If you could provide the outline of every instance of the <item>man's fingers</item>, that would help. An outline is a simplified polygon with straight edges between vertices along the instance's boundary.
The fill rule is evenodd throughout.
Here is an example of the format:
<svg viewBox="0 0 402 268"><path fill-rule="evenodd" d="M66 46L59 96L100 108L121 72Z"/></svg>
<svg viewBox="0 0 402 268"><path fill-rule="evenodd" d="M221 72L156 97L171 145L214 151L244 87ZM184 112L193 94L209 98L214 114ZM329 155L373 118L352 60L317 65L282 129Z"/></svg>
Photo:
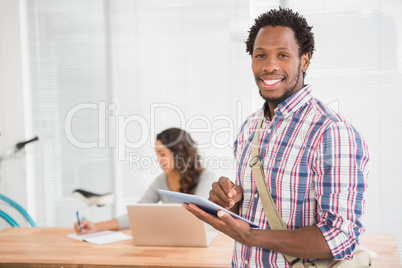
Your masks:
<svg viewBox="0 0 402 268"><path fill-rule="evenodd" d="M231 181L226 177L220 177L218 181L219 184L222 189L227 197L232 198L233 196L232 188L235 186L233 182Z"/></svg>
<svg viewBox="0 0 402 268"><path fill-rule="evenodd" d="M197 206L195 204L189 203L191 204L184 204L182 205L195 215L201 219L205 221L206 220L211 220L211 219L215 220L222 221L226 224L230 226L231 226L236 222L233 222L235 219L227 213L221 210L220 209L217 213L218 219L201 209Z"/></svg>
<svg viewBox="0 0 402 268"><path fill-rule="evenodd" d="M228 208L230 203L230 199L222 192L220 195L218 189L216 192L213 188L209 193L209 197L208 199L213 202L223 207Z"/></svg>
<svg viewBox="0 0 402 268"><path fill-rule="evenodd" d="M235 202L233 199L234 196L237 195L237 191L233 191L235 184L232 183L228 178L224 177L220 177L218 181L212 184L212 188L210 192L209 200L215 203L220 205L225 208L229 209L234 206Z"/></svg>
<svg viewBox="0 0 402 268"><path fill-rule="evenodd" d="M207 213L199 208L195 205L191 203L192 204L185 204L185 202L182 206L198 218L203 221L213 226L214 228L214 221L218 220L219 222L220 220Z"/></svg>
<svg viewBox="0 0 402 268"><path fill-rule="evenodd" d="M227 226L232 227L230 228L236 227L236 220L231 216L227 213L221 210L219 211L218 211L217 215Z"/></svg>
<svg viewBox="0 0 402 268"><path fill-rule="evenodd" d="M183 204L183 206L198 218L209 224L215 228L215 229L219 230L226 224L220 219L219 215L218 217L216 217L204 211L194 204L190 203L191 204ZM230 214L229 217L231 217Z"/></svg>
<svg viewBox="0 0 402 268"><path fill-rule="evenodd" d="M236 203L240 201L242 199L243 193L243 188L241 186L237 185L235 185L232 190L234 194L233 199Z"/></svg>

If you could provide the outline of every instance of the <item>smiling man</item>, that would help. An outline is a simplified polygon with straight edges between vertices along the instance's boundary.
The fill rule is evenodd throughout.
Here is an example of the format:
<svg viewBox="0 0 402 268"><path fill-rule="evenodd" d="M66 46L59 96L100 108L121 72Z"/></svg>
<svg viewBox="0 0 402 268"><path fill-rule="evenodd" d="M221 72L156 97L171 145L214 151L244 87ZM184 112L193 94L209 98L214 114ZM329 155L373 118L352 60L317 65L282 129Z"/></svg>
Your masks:
<svg viewBox="0 0 402 268"><path fill-rule="evenodd" d="M213 184L209 199L259 225L258 229L251 228L244 222L233 218L222 211L218 212L219 219L209 215L192 204L183 206L198 217L235 240L234 252L232 262L232 267L292 267L283 254L302 258L296 265L317 259L349 260L353 258L353 252L359 241L359 235L366 231L361 221L366 208L365 194L367 187L369 154L367 146L361 134L340 115L328 108L312 96L312 86L303 84L314 50L314 37L311 28L303 17L289 9L272 10L259 16L250 30L246 46L252 60L252 70L261 96L265 101L263 107L248 117L243 124L234 144L234 150L237 161L237 170L235 183L223 176ZM271 230L266 218L250 165L252 141L258 124L262 119L262 124L259 145L260 159L267 186L288 230Z"/></svg>
<svg viewBox="0 0 402 268"><path fill-rule="evenodd" d="M252 68L255 78L256 83L259 88L259 93L266 101L270 111L271 116L276 106L292 95L303 87L303 78L302 74L307 71L311 57L312 51L299 56L299 47L295 39L293 29L281 26L265 26L259 30L254 43L254 49L250 53L252 56Z"/></svg>

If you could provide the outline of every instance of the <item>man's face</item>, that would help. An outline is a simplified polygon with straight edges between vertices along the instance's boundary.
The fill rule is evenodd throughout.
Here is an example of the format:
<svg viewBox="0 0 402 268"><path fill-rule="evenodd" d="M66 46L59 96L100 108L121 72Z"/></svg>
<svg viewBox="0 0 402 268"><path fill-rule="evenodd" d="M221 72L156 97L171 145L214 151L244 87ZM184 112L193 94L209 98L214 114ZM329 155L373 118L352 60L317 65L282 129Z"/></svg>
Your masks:
<svg viewBox="0 0 402 268"><path fill-rule="evenodd" d="M310 52L299 57L299 47L294 36L294 32L291 28L279 26L274 27L270 26L265 26L259 30L254 43L252 58L252 68L256 83L263 98L270 103L274 104L275 106L303 87L303 72L307 71L310 59Z"/></svg>

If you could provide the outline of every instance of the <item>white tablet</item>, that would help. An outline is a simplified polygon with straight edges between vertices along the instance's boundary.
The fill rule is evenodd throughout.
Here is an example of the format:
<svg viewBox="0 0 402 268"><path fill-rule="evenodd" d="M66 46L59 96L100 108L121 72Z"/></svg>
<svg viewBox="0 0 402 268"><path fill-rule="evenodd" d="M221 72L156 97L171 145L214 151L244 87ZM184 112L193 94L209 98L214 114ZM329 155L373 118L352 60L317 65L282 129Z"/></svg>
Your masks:
<svg viewBox="0 0 402 268"><path fill-rule="evenodd" d="M217 213L220 209L230 214L233 218L242 220L249 224L249 226L255 228L259 226L246 219L220 206L200 196L195 195L176 192L160 189L156 190L161 194L177 202L182 204L184 203L188 204L192 203L196 205L201 209L210 214L217 217Z"/></svg>

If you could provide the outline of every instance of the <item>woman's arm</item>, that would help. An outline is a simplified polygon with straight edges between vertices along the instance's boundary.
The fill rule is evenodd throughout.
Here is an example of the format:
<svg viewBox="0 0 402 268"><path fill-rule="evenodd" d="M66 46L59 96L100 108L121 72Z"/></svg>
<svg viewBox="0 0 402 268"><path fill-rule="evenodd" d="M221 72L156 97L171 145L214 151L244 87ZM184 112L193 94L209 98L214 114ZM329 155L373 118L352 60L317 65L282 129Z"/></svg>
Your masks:
<svg viewBox="0 0 402 268"><path fill-rule="evenodd" d="M80 227L77 222L74 225L74 229L76 233L80 235L92 233L101 231L110 230L118 230L119 228L119 224L117 220L116 219L112 219L112 220L102 222L94 223L90 221L80 221Z"/></svg>

